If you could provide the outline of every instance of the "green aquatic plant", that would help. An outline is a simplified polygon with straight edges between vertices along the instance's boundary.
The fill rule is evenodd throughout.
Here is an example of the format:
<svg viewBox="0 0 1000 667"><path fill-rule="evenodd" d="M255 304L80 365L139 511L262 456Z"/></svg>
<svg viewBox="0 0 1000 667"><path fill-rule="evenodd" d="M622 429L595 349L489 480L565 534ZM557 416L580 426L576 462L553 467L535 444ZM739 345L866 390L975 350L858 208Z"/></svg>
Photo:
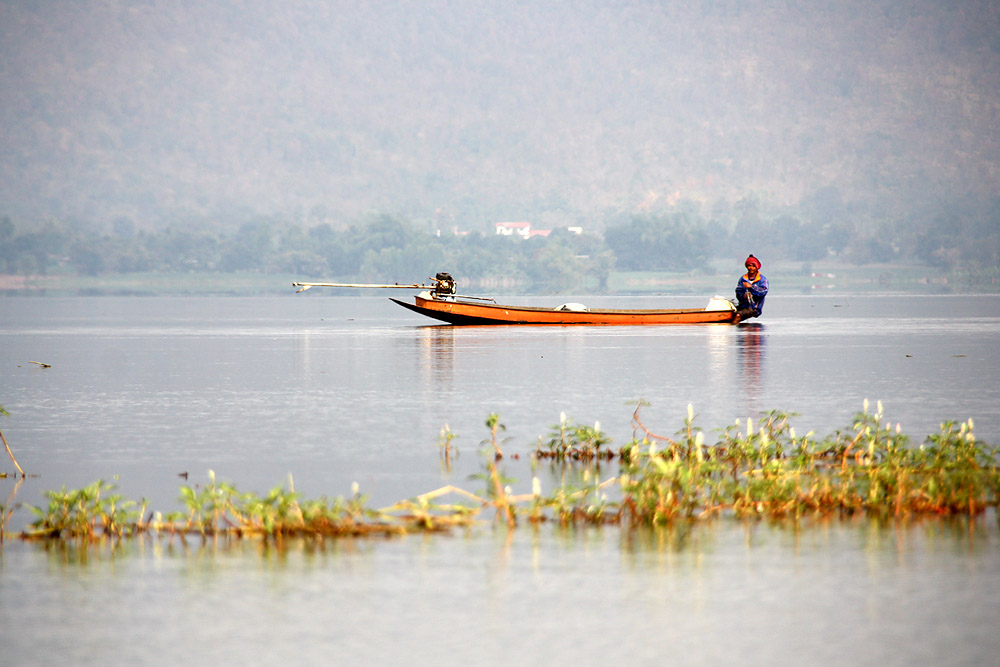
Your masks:
<svg viewBox="0 0 1000 667"><path fill-rule="evenodd" d="M38 519L31 523L27 532L27 537L62 537L93 538L101 534L121 537L133 534L142 529L141 517L146 504L139 510L135 510L136 502L124 500L121 495L113 492L115 486L102 480L81 489L67 491L65 486L59 491L47 491L44 496L49 500L45 509L29 505L29 509L37 515Z"/></svg>
<svg viewBox="0 0 1000 667"><path fill-rule="evenodd" d="M997 450L975 438L973 421L945 422L919 446L913 446L897 424L886 422L881 404L872 412L867 401L848 427L818 439L812 431L800 437L791 423L793 414L773 411L723 428L716 442L708 442L690 405L682 428L671 437L656 435L641 422L638 404L633 415L633 438L615 454L598 425L584 430L562 415L543 452L561 458L562 480L546 495L536 472L538 457L532 456L531 493L516 493L516 482L499 463L499 456L486 462L480 477L485 487L480 495L449 485L378 510L368 507L368 500L354 484L350 497L304 499L295 491L292 479L262 495L240 492L232 483L217 481L211 470L207 484L180 487L181 510L166 514L154 513L144 522L145 505L124 500L102 480L80 490L47 491L48 507L31 509L39 516L20 536L25 539L126 538L144 534L243 537L258 536L275 541L288 537L335 537L402 534L413 531L435 532L473 524L486 509L511 530L522 520L535 524L551 521L563 526L617 524L635 527L695 522L715 517L790 519L864 514L879 517L980 515L1000 504L1000 463ZM600 469L581 451L610 453L619 469L602 480ZM501 426L495 412L486 421L494 438ZM10 515L9 504L0 508L0 529ZM460 496L459 502L444 502L445 496Z"/></svg>
<svg viewBox="0 0 1000 667"><path fill-rule="evenodd" d="M756 428L750 419L743 434L738 425L727 428L719 442L702 456L675 457L671 467L652 458L654 465L644 467L633 489L636 499L629 499L636 521L655 522L679 516L691 516L699 507L702 513L729 510L736 516L800 516L807 512L907 516L912 514L973 515L1000 502L1000 474L996 451L974 438L971 421L961 425L947 422L919 448L912 448L899 426L885 423L881 403L872 414L866 400L863 410L853 420L852 427L822 440L814 440L811 433L799 439L789 422L789 414L768 412ZM649 509L651 488L656 501L654 509Z"/></svg>
<svg viewBox="0 0 1000 667"><path fill-rule="evenodd" d="M325 498L300 501L290 476L287 489L283 486L274 487L263 496L252 493L241 493L230 483L216 482L214 473L209 471L210 483L200 490L186 486L181 488L181 500L188 508L187 514L169 516L160 528L175 532L187 533L196 531L203 535L261 535L275 537L294 535L350 535L397 531L383 520L380 513L367 508L367 498L355 487L350 499L338 498L332 501Z"/></svg>
<svg viewBox="0 0 1000 667"><path fill-rule="evenodd" d="M440 433L439 442L439 448L441 457L445 470L450 470L452 459L458 455L458 450L452 443L458 436L451 431L449 425L445 424Z"/></svg>
<svg viewBox="0 0 1000 667"><path fill-rule="evenodd" d="M496 413L491 413L486 419L485 424L490 430L490 440L483 443L489 442L493 446L496 460L502 458L503 454L497 437L498 433L506 430L506 426L500 422L500 416Z"/></svg>
<svg viewBox="0 0 1000 667"><path fill-rule="evenodd" d="M576 423L563 412L560 416L560 422L552 426L548 441L544 442L540 439L534 455L539 458L570 459L579 460L610 459L614 457L614 453L607 449L601 450L602 446L607 445L613 440L601 430L599 421L595 423L593 427Z"/></svg>

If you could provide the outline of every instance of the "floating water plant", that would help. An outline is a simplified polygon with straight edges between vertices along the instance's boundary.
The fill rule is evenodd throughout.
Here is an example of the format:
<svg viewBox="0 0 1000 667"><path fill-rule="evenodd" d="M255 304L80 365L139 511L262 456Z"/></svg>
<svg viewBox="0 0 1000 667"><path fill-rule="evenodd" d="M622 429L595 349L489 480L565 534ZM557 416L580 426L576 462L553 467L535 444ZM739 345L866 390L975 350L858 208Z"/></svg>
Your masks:
<svg viewBox="0 0 1000 667"><path fill-rule="evenodd" d="M242 537L255 536L278 540L288 536L332 537L401 534L413 531L437 531L473 524L488 509L510 529L519 523L618 524L634 527L696 521L716 517L794 519L805 516L849 516L861 514L884 517L979 515L1000 503L1000 469L998 451L975 438L973 421L948 422L916 447L898 426L885 420L881 403L871 412L867 401L848 427L819 440L812 432L800 437L791 424L793 414L774 411L724 427L715 442L708 441L690 405L683 427L671 437L654 434L640 419L641 402L633 414L633 439L615 451L599 427L580 427L562 415L546 446L540 446L532 458L532 473L538 458L550 458L571 465L580 460L580 475L544 494L538 476L532 475L530 493L514 493L512 480L499 465L500 449L495 439L502 426L495 412L487 420L495 455L483 465L484 490L480 495L449 485L381 509L371 509L355 484L350 498L304 500L294 490L292 479L262 496L238 491L232 484L217 481L211 472L205 486L182 486L179 494L183 509L166 515L152 513L143 520L147 506L122 499L111 484L101 481L79 490L47 492L48 507L32 509L39 518L20 534L21 539L126 538L144 534ZM617 462L618 471L602 480L595 459ZM452 435L446 428L441 438L446 458ZM12 510L9 503L0 509L3 527ZM459 496L458 502L442 502L446 496Z"/></svg>
<svg viewBox="0 0 1000 667"><path fill-rule="evenodd" d="M74 537L93 538L99 535L125 537L142 530L142 509L135 511L136 502L124 500L120 494L113 493L115 486L100 480L82 489L74 490L47 491L45 495L49 502L46 508L29 506L38 518L24 535L31 537Z"/></svg>
<svg viewBox="0 0 1000 667"><path fill-rule="evenodd" d="M497 436L498 432L506 430L506 426L501 423L499 414L495 413L491 413L487 418L485 424L490 430L490 439L488 442L493 446L495 453L495 458L498 460L503 457L503 453L500 447Z"/></svg>
<svg viewBox="0 0 1000 667"><path fill-rule="evenodd" d="M20 535L26 539L95 539L105 536L127 537L142 534L154 534L244 537L257 535L278 538L286 536L349 536L404 533L407 529L407 520L397 520L385 513L366 508L366 498L355 491L351 498L301 500L291 487L276 487L263 496L238 491L232 484L217 481L211 471L208 484L201 488L181 486L180 499L186 510L167 514L153 513L144 521L145 502L140 510L134 510L135 505L112 493L114 486L101 480L81 490L46 492L50 504L45 508L30 507L40 517Z"/></svg>
<svg viewBox="0 0 1000 667"><path fill-rule="evenodd" d="M560 422L552 427L548 441L543 443L540 438L535 454L539 458L572 459L577 460L610 459L614 457L614 453L607 449L601 450L601 447L610 443L612 439L601 431L599 421L595 423L593 427L577 424L563 412L560 416Z"/></svg>
<svg viewBox="0 0 1000 667"><path fill-rule="evenodd" d="M959 425L948 421L920 447L912 447L899 428L883 421L881 404L875 413L869 413L867 402L849 430L837 432L824 440L813 440L810 433L800 439L790 425L788 413L768 412L755 428L751 419L746 421L746 432L741 432L739 423L726 429L717 444L689 453L698 436L670 441L667 448L648 454L653 465L633 464L631 479L622 489L634 504L633 519L658 523L661 519L731 510L737 516L799 516L807 512L829 513L836 512L902 516L911 514L974 515L1000 501L1000 474L996 451L974 438L971 421ZM655 499L655 509L647 510L651 494Z"/></svg>
<svg viewBox="0 0 1000 667"><path fill-rule="evenodd" d="M451 463L453 457L457 456L458 450L451 442L458 436L451 431L449 424L445 424L441 431L439 441L440 454L444 465L445 470L450 470Z"/></svg>

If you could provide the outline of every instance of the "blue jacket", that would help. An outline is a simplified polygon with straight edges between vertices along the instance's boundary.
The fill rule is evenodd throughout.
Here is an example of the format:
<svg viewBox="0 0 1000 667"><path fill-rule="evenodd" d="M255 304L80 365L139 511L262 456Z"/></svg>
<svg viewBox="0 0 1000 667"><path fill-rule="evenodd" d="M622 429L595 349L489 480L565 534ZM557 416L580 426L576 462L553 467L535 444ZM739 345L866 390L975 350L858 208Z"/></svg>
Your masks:
<svg viewBox="0 0 1000 667"><path fill-rule="evenodd" d="M761 314L769 286L766 277L758 271L757 278L753 282L750 288L744 287L744 281L750 280L746 274L739 278L735 292L738 303L737 308L752 308L758 316Z"/></svg>

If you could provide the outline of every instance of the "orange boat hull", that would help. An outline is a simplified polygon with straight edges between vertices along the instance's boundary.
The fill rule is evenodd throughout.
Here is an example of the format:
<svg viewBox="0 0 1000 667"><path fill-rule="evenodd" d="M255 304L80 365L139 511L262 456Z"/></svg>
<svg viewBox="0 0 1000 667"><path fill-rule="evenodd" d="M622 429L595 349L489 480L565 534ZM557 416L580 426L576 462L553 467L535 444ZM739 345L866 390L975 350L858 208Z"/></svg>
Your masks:
<svg viewBox="0 0 1000 667"><path fill-rule="evenodd" d="M415 303L411 304L391 297L395 303L420 314L454 325L498 325L502 324L557 325L644 325L736 323L736 313L732 310L656 309L620 310L615 309L575 310L563 310L547 308L516 306L506 306L490 303L471 303L466 301L426 298L415 295Z"/></svg>

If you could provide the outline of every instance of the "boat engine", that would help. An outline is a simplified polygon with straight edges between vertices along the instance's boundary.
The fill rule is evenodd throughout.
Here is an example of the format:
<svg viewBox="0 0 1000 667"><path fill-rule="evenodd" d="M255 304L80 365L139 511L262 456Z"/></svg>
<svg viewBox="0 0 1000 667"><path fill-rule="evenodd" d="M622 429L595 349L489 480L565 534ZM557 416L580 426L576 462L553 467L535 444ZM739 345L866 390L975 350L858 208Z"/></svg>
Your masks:
<svg viewBox="0 0 1000 667"><path fill-rule="evenodd" d="M436 296L449 296L457 293L457 285L450 273L444 272L437 272L434 279L435 286L432 293Z"/></svg>

